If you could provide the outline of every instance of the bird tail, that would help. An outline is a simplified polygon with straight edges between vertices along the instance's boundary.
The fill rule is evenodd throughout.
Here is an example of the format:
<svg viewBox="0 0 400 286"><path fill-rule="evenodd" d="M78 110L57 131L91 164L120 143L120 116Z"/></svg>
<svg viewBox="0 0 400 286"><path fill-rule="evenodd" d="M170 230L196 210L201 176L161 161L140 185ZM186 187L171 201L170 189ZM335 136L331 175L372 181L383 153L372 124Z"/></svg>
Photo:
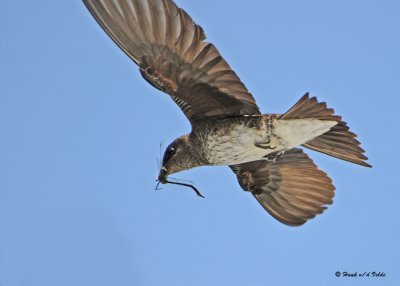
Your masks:
<svg viewBox="0 0 400 286"><path fill-rule="evenodd" d="M350 131L347 123L341 120L341 116L335 115L333 109L328 108L325 102L318 102L315 96L310 98L307 92L293 107L280 117L282 119L300 119L311 118L325 120L336 121L338 123L325 133L301 145L302 146L334 157L360 165L368 167L372 166L366 162L365 162L368 158L362 153L366 152L360 147L360 142L356 139L357 135Z"/></svg>

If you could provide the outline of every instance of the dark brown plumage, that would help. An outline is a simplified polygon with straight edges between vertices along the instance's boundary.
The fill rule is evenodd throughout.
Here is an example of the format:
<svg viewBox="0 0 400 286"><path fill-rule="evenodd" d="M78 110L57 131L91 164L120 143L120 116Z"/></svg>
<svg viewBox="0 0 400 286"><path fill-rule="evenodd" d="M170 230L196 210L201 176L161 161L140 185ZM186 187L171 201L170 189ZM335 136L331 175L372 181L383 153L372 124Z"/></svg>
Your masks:
<svg viewBox="0 0 400 286"><path fill-rule="evenodd" d="M199 166L214 165L229 165L236 175L242 189L251 192L260 203L270 214L283 223L294 226L303 224L309 219L322 212L334 197L334 187L330 178L314 164L312 160L300 149L294 147L300 145L359 165L370 166L358 141L345 122L323 103L318 102L316 98L306 94L287 113L280 115L262 115L253 97L232 69L222 57L214 45L205 41L205 35L201 27L195 24L188 14L176 6L172 0L84 0L85 4L96 20L120 48L138 65L142 76L154 87L168 94L181 109L192 124L192 132L177 139L169 145L165 153L159 179L160 183L170 183L167 179L169 174Z"/></svg>
<svg viewBox="0 0 400 286"><path fill-rule="evenodd" d="M128 0L85 0L84 2L97 21L115 42L139 67L143 77L156 88L168 93L179 106L192 123L197 120L203 120L209 117L254 114L260 113L254 99L234 72L220 54L213 44L204 41L206 37L201 27L195 24L187 13L177 7L171 0L140 0L134 1Z"/></svg>
<svg viewBox="0 0 400 286"><path fill-rule="evenodd" d="M313 163L313 162L301 149L295 148L286 152L275 162L264 160L255 161L238 165L231 166L231 168L237 176L239 183L244 190L252 193L259 202L270 214L283 223L290 225L300 225L326 210L324 206L332 203L335 189L330 178Z"/></svg>

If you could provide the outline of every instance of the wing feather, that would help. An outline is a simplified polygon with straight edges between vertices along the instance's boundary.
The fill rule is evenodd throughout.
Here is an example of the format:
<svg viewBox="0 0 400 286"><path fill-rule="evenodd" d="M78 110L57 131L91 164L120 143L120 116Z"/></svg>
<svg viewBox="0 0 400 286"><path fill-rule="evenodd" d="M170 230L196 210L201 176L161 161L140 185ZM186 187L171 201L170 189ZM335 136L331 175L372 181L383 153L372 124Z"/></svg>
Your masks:
<svg viewBox="0 0 400 286"><path fill-rule="evenodd" d="M213 44L204 41L206 37L201 27L193 22L190 16L183 10L177 7L172 0L82 0L100 25L121 49L139 66L142 75L151 85L169 94L176 103L181 102L184 107L183 111L193 125L198 120L202 120L209 117L218 117L222 118L230 116L260 114L259 110L254 99L239 78L222 57Z"/></svg>
<svg viewBox="0 0 400 286"><path fill-rule="evenodd" d="M291 150L286 151L283 155L274 162L266 160L262 160L231 166L232 169L237 176L239 183L243 190L251 192L261 205L275 218L285 224L293 226L302 225L308 220L323 212L329 204L333 203L334 191L335 189L330 178L314 164L312 160L300 149L296 148Z"/></svg>

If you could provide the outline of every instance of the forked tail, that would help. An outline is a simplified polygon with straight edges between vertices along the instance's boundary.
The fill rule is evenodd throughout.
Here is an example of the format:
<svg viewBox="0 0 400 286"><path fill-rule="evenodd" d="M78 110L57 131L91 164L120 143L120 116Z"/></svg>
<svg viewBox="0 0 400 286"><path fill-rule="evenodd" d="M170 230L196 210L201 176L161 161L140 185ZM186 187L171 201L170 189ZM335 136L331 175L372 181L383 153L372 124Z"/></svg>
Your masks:
<svg viewBox="0 0 400 286"><path fill-rule="evenodd" d="M350 131L347 123L341 120L341 116L334 115L334 109L327 108L326 103L320 101L319 103L315 96L310 98L307 92L293 107L280 117L282 119L298 119L313 118L323 120L337 121L339 123L334 126L327 132L303 144L301 146L344 160L367 167L371 167L371 165L365 162L368 158L362 153L366 152L360 147L360 142L356 139L357 135Z"/></svg>

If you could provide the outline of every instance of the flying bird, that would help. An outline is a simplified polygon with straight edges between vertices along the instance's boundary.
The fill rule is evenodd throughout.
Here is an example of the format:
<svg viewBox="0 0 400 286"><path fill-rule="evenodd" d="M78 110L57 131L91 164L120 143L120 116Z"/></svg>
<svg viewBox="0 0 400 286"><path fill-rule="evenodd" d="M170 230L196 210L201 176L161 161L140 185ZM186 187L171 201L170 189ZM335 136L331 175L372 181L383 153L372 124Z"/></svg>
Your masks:
<svg viewBox="0 0 400 286"><path fill-rule="evenodd" d="M146 81L159 90L169 95L190 121L192 129L190 133L177 138L166 148L158 178L159 183L179 184L191 187L201 196L197 189L189 184L170 181L168 175L200 166L228 165L234 173L242 189L252 194L267 212L282 223L292 226L301 225L318 214L322 213L332 201L336 190L327 174L317 167L300 146L360 165L370 167L360 143L340 116L334 114L334 110L307 93L291 108L284 114L262 114L254 98L212 43L207 42L202 28L193 21L189 15L171 0L83 0L85 5L100 25L112 39L138 66L141 74Z"/></svg>

